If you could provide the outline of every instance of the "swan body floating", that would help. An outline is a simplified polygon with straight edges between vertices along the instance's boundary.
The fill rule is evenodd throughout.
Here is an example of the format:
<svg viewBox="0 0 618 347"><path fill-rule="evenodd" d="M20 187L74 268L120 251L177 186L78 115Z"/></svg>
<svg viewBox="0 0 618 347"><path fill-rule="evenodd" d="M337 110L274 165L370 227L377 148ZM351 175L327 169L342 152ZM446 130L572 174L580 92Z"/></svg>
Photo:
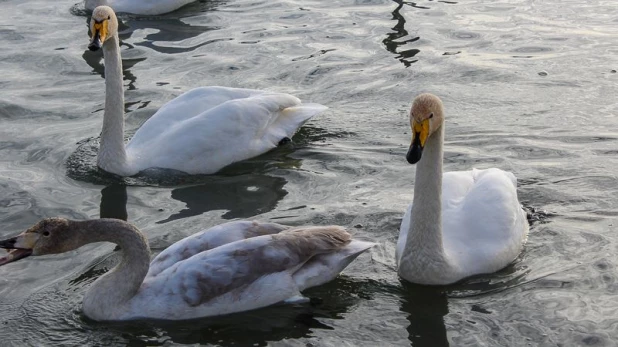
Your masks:
<svg viewBox="0 0 618 347"><path fill-rule="evenodd" d="M218 87L204 87L190 90L166 104L138 129L128 144L124 146L124 96L122 80L122 65L119 51L118 22L114 12L110 7L100 6L94 10L91 22L92 39L88 49L95 50L102 48L104 56L106 92L103 126L97 164L101 169L122 176L132 176L147 168L168 168L191 174L211 174L232 163L256 156L273 149L283 140L291 137L305 121L328 108L318 104L304 104L292 95L258 90Z"/></svg>
<svg viewBox="0 0 618 347"><path fill-rule="evenodd" d="M529 230L526 214L519 203L516 190L516 179L513 174L496 168L443 173L444 112L441 100L432 94L421 94L414 99L410 113L410 120L413 136L412 142L406 157L409 163L417 165L413 200L402 220L396 251L399 276L410 282L432 285L441 285L453 283L472 275L492 273L503 268L513 261L522 250Z"/></svg>
<svg viewBox="0 0 618 347"><path fill-rule="evenodd" d="M195 0L85 0L85 8L90 11L92 11L99 6L108 6L114 9L114 11L121 13L128 13L140 15L158 15L174 11L185 5L197 1Z"/></svg>
<svg viewBox="0 0 618 347"><path fill-rule="evenodd" d="M175 320L220 315L254 309L282 302L300 302L308 300L299 293L303 290L330 281L360 254L375 244L354 239L341 226L290 227L278 224L243 221L231 222L214 227L180 240L162 252L150 262L149 246L143 234L133 225L117 219L104 219L75 221L59 218L49 218L42 221L15 237L0 242L0 248L11 249L10 253L0 259L0 265L32 255L56 254L70 251L92 242L113 242L120 246L122 258L118 265L93 283L83 298L83 313L90 318L99 321L115 321L145 318Z"/></svg>

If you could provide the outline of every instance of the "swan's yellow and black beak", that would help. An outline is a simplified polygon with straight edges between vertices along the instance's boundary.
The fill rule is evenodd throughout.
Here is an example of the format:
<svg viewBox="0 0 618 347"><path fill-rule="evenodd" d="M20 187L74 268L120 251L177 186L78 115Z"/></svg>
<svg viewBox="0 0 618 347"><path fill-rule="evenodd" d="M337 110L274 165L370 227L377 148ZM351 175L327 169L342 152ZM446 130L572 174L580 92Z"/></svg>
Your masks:
<svg viewBox="0 0 618 347"><path fill-rule="evenodd" d="M417 163L421 158L423 149L425 145L427 139L429 135L429 119L426 119L419 123L415 119L412 123L412 131L413 135L412 142L406 156L407 161L411 164Z"/></svg>
<svg viewBox="0 0 618 347"><path fill-rule="evenodd" d="M96 51L101 48L106 39L108 35L108 18L101 21L97 21L93 19L94 23L91 27L91 33L92 35L90 44L88 46L89 50Z"/></svg>
<svg viewBox="0 0 618 347"><path fill-rule="evenodd" d="M0 240L0 248L4 248L10 251L6 254L0 257L0 266L4 265L8 263L13 262L31 255L35 244L38 239L38 234L34 233L24 232L14 237L4 240Z"/></svg>

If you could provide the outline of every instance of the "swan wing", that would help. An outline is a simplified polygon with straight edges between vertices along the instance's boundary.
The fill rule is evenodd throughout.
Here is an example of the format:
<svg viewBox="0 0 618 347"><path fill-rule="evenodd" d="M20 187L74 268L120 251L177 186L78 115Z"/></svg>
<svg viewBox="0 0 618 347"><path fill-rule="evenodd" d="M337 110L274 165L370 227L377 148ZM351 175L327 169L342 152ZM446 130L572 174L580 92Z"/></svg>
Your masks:
<svg viewBox="0 0 618 347"><path fill-rule="evenodd" d="M299 288L294 279L293 274L315 256L338 251L350 243L350 236L342 227L321 227L298 228L293 232L283 232L271 235L264 235L232 242L197 254L170 267L154 277L147 278L133 303L132 316L174 319L181 319L224 314L257 308L280 302L299 295Z"/></svg>
<svg viewBox="0 0 618 347"><path fill-rule="evenodd" d="M234 221L215 226L192 235L178 241L157 255L151 262L147 277L154 277L171 266L179 262L189 258L199 253L236 241L264 235L276 234L290 227L274 223L266 223L254 221Z"/></svg>
<svg viewBox="0 0 618 347"><path fill-rule="evenodd" d="M132 142L150 141L157 138L160 134L165 132L173 125L191 118L222 104L227 101L247 98L251 96L265 93L264 91L248 89L220 87L218 86L203 87L195 88L184 93L163 105L157 112L141 125L133 137Z"/></svg>
<svg viewBox="0 0 618 347"><path fill-rule="evenodd" d="M444 185L444 195L449 198L443 200L443 239L445 251L460 264L460 267L470 273L490 273L498 270L509 264L521 251L527 237L528 227L526 216L518 200L516 188L516 180L514 174L495 168L484 170L478 170L450 173L448 185Z"/></svg>
<svg viewBox="0 0 618 347"><path fill-rule="evenodd" d="M258 92L251 94L252 90L242 90L237 93L250 93L247 97L227 100L197 115L174 123L156 127L149 127L147 132L138 132L127 146L127 152L130 159L141 170L152 167L176 169L192 174L200 173L205 174L213 173L232 163L256 156L276 147L281 139L292 136L303 123L316 114L327 108L317 104L301 104L299 99L291 95L279 93Z"/></svg>
<svg viewBox="0 0 618 347"><path fill-rule="evenodd" d="M408 234L410 228L411 218L411 213L413 204L410 203L404 214L400 227L399 235L397 240L395 258L397 266L399 266L401 259L401 257L404 253L405 246Z"/></svg>

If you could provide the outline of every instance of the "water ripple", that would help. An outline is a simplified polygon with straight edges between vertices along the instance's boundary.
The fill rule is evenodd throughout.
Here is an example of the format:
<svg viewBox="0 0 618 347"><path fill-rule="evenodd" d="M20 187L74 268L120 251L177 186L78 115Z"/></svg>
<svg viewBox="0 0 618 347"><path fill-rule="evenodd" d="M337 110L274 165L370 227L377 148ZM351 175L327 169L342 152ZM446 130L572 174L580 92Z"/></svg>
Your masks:
<svg viewBox="0 0 618 347"><path fill-rule="evenodd" d="M0 95L0 217L2 238L24 230L43 217L59 216L81 219L103 216L128 219L145 232L155 252L199 230L235 218L256 218L290 224L342 224L358 238L377 241L379 245L353 262L338 280L308 292L312 305L282 306L226 317L173 324L146 321L127 324L94 323L82 316L79 302L88 285L115 264L117 254L110 245L92 245L75 252L51 257L32 257L0 268L0 304L3 314L0 339L15 344L84 345L134 344L139 345L207 344L376 345L572 345L609 346L615 343L617 278L616 237L616 126L615 70L616 34L615 4L607 1L569 2L524 0L483 2L371 0L353 1L199 1L162 16L120 15L127 129L135 130L164 103L186 90L205 85L255 88L293 93L305 101L326 104L331 109L302 128L290 146L230 167L216 175L194 177L163 172L123 179L99 171L95 164L104 98L102 55L86 51L88 14L76 0L53 2L34 0L2 3L8 15L1 24ZM478 276L448 287L430 288L402 283L395 272L394 250L402 215L412 197L416 168L404 161L410 138L407 115L411 96L424 90L442 96L447 112L445 170L498 167L511 171L519 178L518 192L533 225L524 251L514 264L493 275Z"/></svg>

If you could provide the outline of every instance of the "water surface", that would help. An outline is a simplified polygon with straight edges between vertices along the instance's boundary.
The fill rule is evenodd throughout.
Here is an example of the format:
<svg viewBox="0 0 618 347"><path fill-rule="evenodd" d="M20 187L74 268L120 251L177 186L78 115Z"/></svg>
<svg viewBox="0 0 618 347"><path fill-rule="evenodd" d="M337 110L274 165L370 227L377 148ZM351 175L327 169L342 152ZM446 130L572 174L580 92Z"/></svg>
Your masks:
<svg viewBox="0 0 618 347"><path fill-rule="evenodd" d="M358 259L335 282L307 291L311 305L273 307L225 317L183 322L96 323L82 316L80 300L91 282L114 265L118 258L111 245L90 245L67 254L26 259L0 268L0 339L9 345L280 345L517 346L611 346L617 343L618 301L616 217L618 213L617 158L618 7L613 1L415 1L200 1L170 14L153 17L120 15L128 135L169 99L202 84L254 88L293 93L305 101L326 104L331 109L309 122L288 145L210 176L160 175L120 179L97 170L94 161L102 119L104 96L102 55L88 51L87 14L76 1L8 0L0 4L4 14L0 20L0 215L1 237L18 233L44 217L59 216L77 219L125 216L145 232L155 253L202 229L234 219L251 218L290 224L341 224L360 238L376 240L380 245ZM514 172L519 179L519 196L523 203L537 213L524 253L512 265L497 274L482 276L449 287L424 287L400 282L394 271L394 247L403 211L412 198L415 168L404 161L410 135L406 113L413 95L429 90L443 98L447 112L445 170L498 167Z"/></svg>

